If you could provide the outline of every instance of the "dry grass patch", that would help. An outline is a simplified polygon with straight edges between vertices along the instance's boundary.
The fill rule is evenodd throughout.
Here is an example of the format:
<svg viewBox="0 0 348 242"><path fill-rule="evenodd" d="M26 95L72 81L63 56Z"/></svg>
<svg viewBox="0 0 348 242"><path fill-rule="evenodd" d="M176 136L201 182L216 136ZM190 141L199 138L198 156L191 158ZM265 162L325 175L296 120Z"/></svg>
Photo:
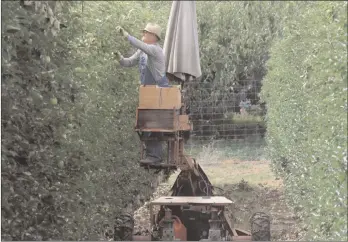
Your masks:
<svg viewBox="0 0 348 242"><path fill-rule="evenodd" d="M279 187L282 185L282 181L276 178L272 172L270 168L270 161L246 161L230 160L226 160L222 162L215 165L204 166L204 163L202 166L210 180L215 186L219 186L225 184L234 184L239 182L243 179L251 185L260 185L274 187Z"/></svg>

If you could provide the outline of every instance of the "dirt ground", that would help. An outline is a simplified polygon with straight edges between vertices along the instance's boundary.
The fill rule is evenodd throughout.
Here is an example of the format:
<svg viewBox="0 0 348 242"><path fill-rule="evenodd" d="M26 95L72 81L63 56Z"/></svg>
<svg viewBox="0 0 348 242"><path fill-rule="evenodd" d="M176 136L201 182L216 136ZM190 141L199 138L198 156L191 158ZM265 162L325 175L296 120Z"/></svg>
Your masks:
<svg viewBox="0 0 348 242"><path fill-rule="evenodd" d="M274 176L270 169L270 161L247 161L223 160L216 163L203 164L204 162L200 164L214 186L221 188L224 190L216 189L215 194L225 196L235 203L228 208L230 214L233 218L236 227L250 231L249 220L253 213L258 212L265 212L271 216L271 232L273 241L282 240L294 241L299 239L299 230L297 227L297 219L285 202L282 186L282 181ZM149 216L148 203L135 212L135 233L145 235L149 233L149 225L148 220ZM171 176L167 182L160 184L153 196L154 198L169 195L169 191L179 172Z"/></svg>

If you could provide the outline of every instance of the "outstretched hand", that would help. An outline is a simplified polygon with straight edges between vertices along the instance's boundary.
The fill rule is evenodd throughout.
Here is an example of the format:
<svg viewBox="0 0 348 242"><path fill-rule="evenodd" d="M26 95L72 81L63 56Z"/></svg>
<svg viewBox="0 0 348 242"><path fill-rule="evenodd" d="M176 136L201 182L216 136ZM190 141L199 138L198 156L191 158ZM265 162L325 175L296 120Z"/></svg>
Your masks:
<svg viewBox="0 0 348 242"><path fill-rule="evenodd" d="M123 37L127 38L128 36L128 32L125 31L124 28L120 27L122 26L117 26L116 29L116 31L122 35Z"/></svg>

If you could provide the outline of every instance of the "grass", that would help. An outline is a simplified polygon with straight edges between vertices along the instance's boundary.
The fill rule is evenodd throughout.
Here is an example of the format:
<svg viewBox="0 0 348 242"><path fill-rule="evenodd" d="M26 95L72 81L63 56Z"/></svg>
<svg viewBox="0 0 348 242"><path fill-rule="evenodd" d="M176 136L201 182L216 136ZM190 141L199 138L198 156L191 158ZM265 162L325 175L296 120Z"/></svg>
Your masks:
<svg viewBox="0 0 348 242"><path fill-rule="evenodd" d="M220 186L226 184L235 184L241 181L242 179L250 184L256 186L260 185L280 186L280 181L276 179L270 168L270 163L266 158L264 153L265 147L265 142L261 139L257 140L243 141L226 141L204 142L189 145L185 151L195 158L202 167L212 183L216 186Z"/></svg>
<svg viewBox="0 0 348 242"><path fill-rule="evenodd" d="M248 114L246 115L237 113L232 115L232 119L234 123L238 123L243 124L248 123L252 123L256 124L257 123L264 124L264 118L262 116L258 115L254 115Z"/></svg>
<svg viewBox="0 0 348 242"><path fill-rule="evenodd" d="M202 167L212 183L216 186L220 186L224 184L234 184L240 182L242 179L252 185L257 185L261 184L264 185L279 186L279 182L271 171L270 167L270 163L266 158L264 153L265 145L265 141L261 140L247 141L242 142L230 141L200 142L190 146L189 145L186 151L193 157L195 157L197 161Z"/></svg>
<svg viewBox="0 0 348 242"><path fill-rule="evenodd" d="M187 144L185 148L185 152L193 157L197 158L198 162L203 161L201 162L207 163L209 157L214 160L224 160L229 159L247 161L254 160L252 161L262 160L266 160L267 158L264 151L266 145L264 140L260 138L252 140L241 140L219 141L204 141L196 142L198 141L193 141Z"/></svg>
<svg viewBox="0 0 348 242"><path fill-rule="evenodd" d="M249 162L242 161L226 160L216 166L206 166L202 164L204 170L213 185L220 187L226 184L236 184L243 180L252 186L256 186L263 185L261 186L279 187L281 183L280 180L276 180L276 178L269 168L269 161L247 161Z"/></svg>
<svg viewBox="0 0 348 242"><path fill-rule="evenodd" d="M255 114L245 113L228 113L227 115L226 113L226 118L231 120L236 124L254 124L265 125L265 123L264 116Z"/></svg>

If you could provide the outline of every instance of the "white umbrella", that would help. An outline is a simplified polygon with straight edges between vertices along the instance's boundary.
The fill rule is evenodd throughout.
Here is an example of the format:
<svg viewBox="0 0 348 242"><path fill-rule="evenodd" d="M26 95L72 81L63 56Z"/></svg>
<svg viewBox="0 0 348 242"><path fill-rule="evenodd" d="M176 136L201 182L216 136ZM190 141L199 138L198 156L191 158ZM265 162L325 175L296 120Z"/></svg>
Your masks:
<svg viewBox="0 0 348 242"><path fill-rule="evenodd" d="M202 73L201 72L199 51L198 36L196 10L196 5L195 1L173 1L165 38L164 46L164 50L166 65L166 70L169 78L178 78L184 81L195 79L200 77Z"/></svg>
<svg viewBox="0 0 348 242"><path fill-rule="evenodd" d="M195 1L173 1L170 15L168 23L164 45L164 50L167 76L172 80L174 79L184 81L189 81L198 78L202 75L201 71L200 62L197 25L196 8ZM208 196L212 195L212 186L208 178L202 169L199 164L195 164L195 169L190 170L190 176L194 178L192 182L195 183L195 186L183 183L181 180L181 176L188 177L182 170L172 188L172 196L187 196L194 195L199 196L203 195ZM186 189L180 189L178 185L179 184L184 186L182 187L191 186L192 190L192 194ZM201 184L204 184L203 190L199 190ZM185 156L185 159L192 161L192 159Z"/></svg>

